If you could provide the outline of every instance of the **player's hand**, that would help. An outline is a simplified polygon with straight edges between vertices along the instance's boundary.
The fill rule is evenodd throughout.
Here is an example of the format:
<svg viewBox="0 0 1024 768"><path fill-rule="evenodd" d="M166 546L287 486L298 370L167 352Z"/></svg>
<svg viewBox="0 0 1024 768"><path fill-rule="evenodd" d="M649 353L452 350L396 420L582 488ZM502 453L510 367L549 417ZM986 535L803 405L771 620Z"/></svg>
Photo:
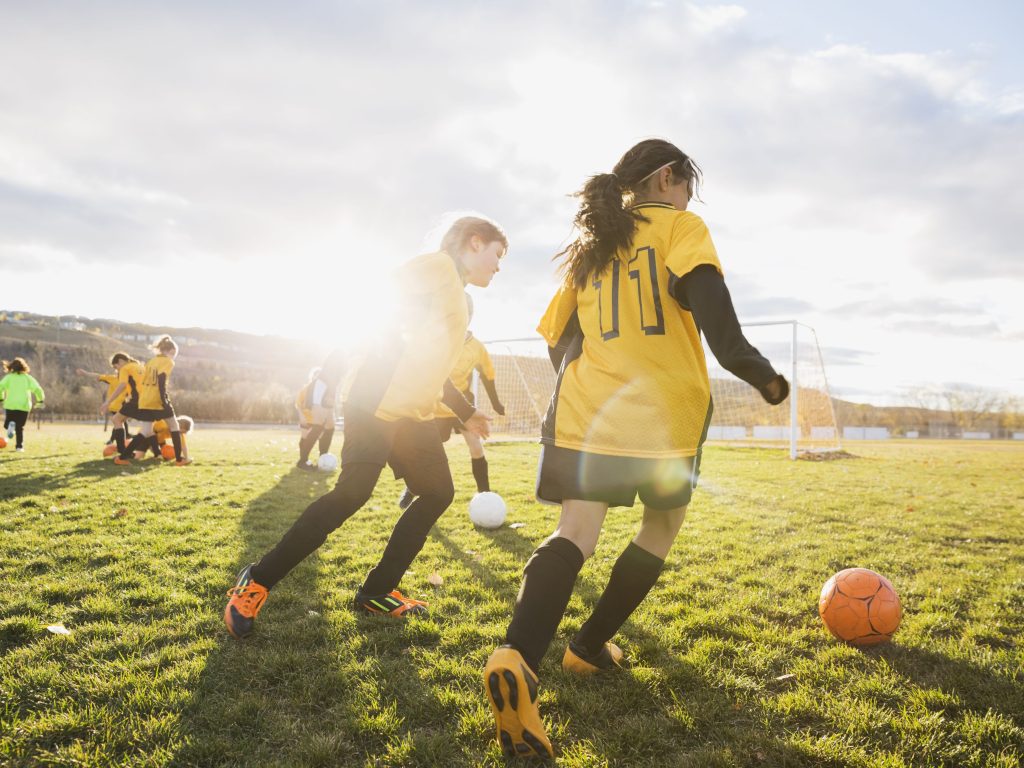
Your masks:
<svg viewBox="0 0 1024 768"><path fill-rule="evenodd" d="M493 408L496 414L500 416L505 416L505 407L501 403L493 404Z"/></svg>
<svg viewBox="0 0 1024 768"><path fill-rule="evenodd" d="M109 407L107 403L105 402L98 408L100 415L104 415Z"/></svg>
<svg viewBox="0 0 1024 768"><path fill-rule="evenodd" d="M37 410L44 410L45 408L45 403L43 402L39 402L35 404L34 408Z"/></svg>
<svg viewBox="0 0 1024 768"><path fill-rule="evenodd" d="M781 403L788 397L790 389L789 384L785 377L780 374L774 377L766 384L760 390L763 397L769 404L776 405Z"/></svg>
<svg viewBox="0 0 1024 768"><path fill-rule="evenodd" d="M84 369L78 368L76 368L76 374L79 375L86 375L87 373Z"/></svg>
<svg viewBox="0 0 1024 768"><path fill-rule="evenodd" d="M490 417L479 410L475 410L473 413L464 423L465 428L482 439L488 438L490 434Z"/></svg>

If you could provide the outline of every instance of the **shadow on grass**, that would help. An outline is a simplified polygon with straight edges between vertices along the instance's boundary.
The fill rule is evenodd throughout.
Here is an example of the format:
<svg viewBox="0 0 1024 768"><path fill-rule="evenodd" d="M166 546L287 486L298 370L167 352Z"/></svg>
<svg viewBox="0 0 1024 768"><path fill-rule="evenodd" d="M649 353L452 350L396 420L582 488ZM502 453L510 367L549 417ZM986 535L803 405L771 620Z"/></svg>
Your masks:
<svg viewBox="0 0 1024 768"><path fill-rule="evenodd" d="M347 595L339 596L335 578L323 579L321 572L324 561L319 550L298 565L271 593L252 636L241 642L229 637L220 616L235 571L225 572L224 583L209 590L206 597L215 605L216 619L209 624L208 641L212 646L190 701L183 709L175 740L180 746L169 763L176 766L311 765L360 765L412 741L429 752L442 731L447 712L433 693L422 684L407 651L421 640L437 642L432 622L413 619L406 622L352 613ZM239 523L243 546L234 563L237 569L259 558L276 543L309 502L326 490L307 473L295 468L275 486L249 503ZM353 535L351 520L330 535L329 541ZM349 557L344 553L330 564L346 567Z"/></svg>
<svg viewBox="0 0 1024 768"><path fill-rule="evenodd" d="M131 467L115 465L111 460L91 460L79 464L68 470L62 469L58 472L44 470L6 475L0 488L0 502L25 498L70 486L79 480L93 481L120 476L123 473L141 474L156 470L161 464L156 461L134 462Z"/></svg>

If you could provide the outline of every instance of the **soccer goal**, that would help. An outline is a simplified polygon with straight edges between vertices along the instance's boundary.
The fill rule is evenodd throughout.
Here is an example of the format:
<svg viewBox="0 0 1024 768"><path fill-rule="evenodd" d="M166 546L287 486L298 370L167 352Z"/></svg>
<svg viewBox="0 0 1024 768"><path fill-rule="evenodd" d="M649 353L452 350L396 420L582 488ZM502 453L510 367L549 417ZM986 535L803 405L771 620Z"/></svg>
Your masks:
<svg viewBox="0 0 1024 768"><path fill-rule="evenodd" d="M780 406L769 406L753 388L720 367L712 354L705 348L714 406L714 413L708 436L709 441L788 449L791 458L796 458L801 451L832 451L840 449L839 432L820 348L814 328L795 321L743 323L744 335L790 380L791 392L788 401ZM536 440L555 385L555 373L548 357L546 344L541 338L520 338L485 342L496 371L496 388L506 411L504 416L496 416L478 382L473 381L479 407L492 417L492 435L495 440Z"/></svg>

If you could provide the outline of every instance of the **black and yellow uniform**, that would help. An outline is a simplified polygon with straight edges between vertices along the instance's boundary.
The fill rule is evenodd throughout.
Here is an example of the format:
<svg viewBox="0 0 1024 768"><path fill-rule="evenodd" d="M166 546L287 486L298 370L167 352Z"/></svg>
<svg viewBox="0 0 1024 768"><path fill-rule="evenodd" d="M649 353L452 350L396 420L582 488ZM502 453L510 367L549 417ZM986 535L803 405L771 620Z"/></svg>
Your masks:
<svg viewBox="0 0 1024 768"><path fill-rule="evenodd" d="M608 502L611 506L633 506L637 493L651 509L671 509L687 504L697 480L701 447L705 439L712 412L709 380L697 321L683 294L691 275L711 273L721 282L722 269L708 229L698 215L661 203L648 203L635 207L647 220L639 222L630 248L620 250L612 261L581 290L564 285L554 297L538 328L559 364L556 387L542 427L543 448L537 493L540 500L557 503L567 498ZM752 353L758 387L776 375L770 364L747 343L743 354Z"/></svg>
<svg viewBox="0 0 1024 768"><path fill-rule="evenodd" d="M495 372L492 360L484 344L468 331L464 343L449 377L452 384L470 404L475 404L475 397L471 388L473 370L479 373L493 406L503 411L494 388ZM442 441L447 441L453 432L459 433L463 431L462 422L447 405L441 402L435 412L435 420Z"/></svg>
<svg viewBox="0 0 1024 768"><path fill-rule="evenodd" d="M118 412L129 418L136 418L134 414L138 406L138 392L143 376L143 366L136 361L132 360L122 364L118 372L118 385L124 384L122 392L123 398Z"/></svg>
<svg viewBox="0 0 1024 768"><path fill-rule="evenodd" d="M463 281L452 257L443 251L414 258L400 268L395 287L398 294L399 317L388 341L378 344L353 365L344 388L344 438L341 455L341 473L334 489L309 505L277 545L249 570L251 579L269 590L368 500L386 463L418 497L400 517L378 565L370 572L359 593L379 596L395 589L412 560L420 550L432 525L450 504L455 493L446 455L432 417L441 398L465 421L474 411L447 378L464 343L468 320Z"/></svg>
<svg viewBox="0 0 1024 768"><path fill-rule="evenodd" d="M96 378L107 385L107 390L105 400L109 399L120 383L120 378L118 373L101 374ZM108 409L110 413L116 413L120 410L121 406L130 393L130 390L127 385L109 404Z"/></svg>
<svg viewBox="0 0 1024 768"><path fill-rule="evenodd" d="M175 363L170 357L163 355L157 355L149 360L145 365L141 379L137 387L137 403L134 416L137 420L154 422L160 419L174 418L175 414L167 393L167 386Z"/></svg>

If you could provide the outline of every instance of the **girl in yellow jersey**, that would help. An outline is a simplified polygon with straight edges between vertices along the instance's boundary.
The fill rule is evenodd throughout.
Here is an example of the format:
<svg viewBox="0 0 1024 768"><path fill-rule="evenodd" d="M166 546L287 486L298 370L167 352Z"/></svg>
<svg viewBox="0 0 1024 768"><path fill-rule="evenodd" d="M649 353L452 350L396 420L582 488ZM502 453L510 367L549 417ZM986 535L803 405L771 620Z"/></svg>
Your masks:
<svg viewBox="0 0 1024 768"><path fill-rule="evenodd" d="M147 450L152 451L154 457L169 461L175 459L171 429L166 420L162 419L153 423L153 434L148 437L140 432L136 435L128 446L128 450L133 454L134 458L140 460L145 458ZM190 464L190 456L186 437L191 431L194 425L193 419L186 415L176 415L176 419L180 434L182 460Z"/></svg>
<svg viewBox="0 0 1024 768"><path fill-rule="evenodd" d="M318 444L320 456L329 453L335 429L337 392L344 371L345 359L343 352L338 350L331 352L322 367L313 369L306 385L302 387L296 398L296 407L299 412L301 433L297 468L305 470L315 470L316 466L309 463L308 458L314 444Z"/></svg>
<svg viewBox="0 0 1024 768"><path fill-rule="evenodd" d="M110 364L114 371L107 374L88 371L80 368L76 369L77 375L90 377L103 384L107 387L103 402L108 404L104 412L104 416L109 416L113 421L112 431L103 455L107 456L112 455L116 450L114 444L116 440L115 431L121 428L117 423L117 415L130 390L126 385L122 387L119 372L121 365L133 360L127 353L118 351L111 357Z"/></svg>
<svg viewBox="0 0 1024 768"><path fill-rule="evenodd" d="M115 441L114 450L104 449L104 456L123 453L126 449L127 436L126 423L134 411L137 402L138 390L142 380L143 368L139 362L124 352L117 352L111 359L111 364L117 372L117 384L111 391L108 387L108 393L99 409L101 416L113 412L112 422L113 426L112 435Z"/></svg>
<svg viewBox="0 0 1024 768"><path fill-rule="evenodd" d="M506 413L496 391L494 367L486 347L468 329L462 350L449 376L452 383L471 405L476 403L471 387L473 370L477 371L494 410L500 416ZM440 403L435 414L435 420L442 442L447 442L453 432L462 434L470 454L472 472L479 492L490 491L489 472L482 439L471 431L465 429L462 423L450 408ZM411 504L415 496L407 486L399 500L399 507L404 510ZM472 297L467 293L466 298L469 320L472 321L473 311Z"/></svg>
<svg viewBox="0 0 1024 768"><path fill-rule="evenodd" d="M141 422L141 434L147 439L154 434L154 422L164 420L170 431L177 466L184 466L191 462L183 455L180 428L176 419L174 410L168 395L168 386L178 347L170 336L165 335L153 345L153 349L157 354L147 362L136 388L136 397L131 400L131 406L122 406L122 413ZM119 444L119 455L113 460L117 464L130 464L131 448Z"/></svg>
<svg viewBox="0 0 1024 768"><path fill-rule="evenodd" d="M454 488L445 451L433 419L438 400L444 400L468 429L483 437L488 436L488 417L468 403L448 378L465 339L468 317L463 288L468 283L484 288L490 283L509 244L497 224L478 217L464 217L456 221L442 239L441 251L413 258L399 268L395 287L398 315L390 339L369 349L364 359L354 365L344 395L344 437L341 454L341 471L335 489L309 505L276 546L257 562L242 568L223 615L230 634L239 638L248 634L269 590L293 568L323 543L328 535L368 502L385 464L391 466L397 479L402 477L417 498L399 517L378 564L370 571L354 599L357 610L399 617L425 612L427 604L404 597L397 589L400 579L422 547L433 524L453 501Z"/></svg>
<svg viewBox="0 0 1024 768"><path fill-rule="evenodd" d="M539 500L562 505L558 527L529 559L505 643L489 657L482 676L502 747L507 756L553 755L537 709L537 673L570 598L578 572L595 548L609 506L632 506L638 494L645 507L639 531L613 567L610 580L591 615L566 649L562 663L565 670L586 675L621 665L623 652L609 641L653 587L679 530L698 474L701 449L712 413L710 387L699 333L703 332L721 365L756 388L769 403L778 404L788 396L788 383L742 335L712 240L701 218L685 210L700 181L700 171L689 157L667 141L649 139L629 149L611 172L592 176L578 194L582 201L575 222L580 236L563 251L565 279L537 328L546 340L559 377L544 424L537 492Z"/></svg>

